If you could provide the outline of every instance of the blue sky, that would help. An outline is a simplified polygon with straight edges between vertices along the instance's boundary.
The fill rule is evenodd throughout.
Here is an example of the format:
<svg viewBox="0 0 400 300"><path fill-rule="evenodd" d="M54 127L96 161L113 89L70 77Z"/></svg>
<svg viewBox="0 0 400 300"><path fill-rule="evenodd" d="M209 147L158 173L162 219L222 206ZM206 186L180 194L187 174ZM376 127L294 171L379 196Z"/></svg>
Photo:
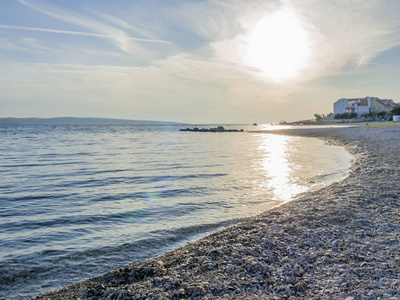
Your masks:
<svg viewBox="0 0 400 300"><path fill-rule="evenodd" d="M0 6L0 117L55 117L62 116L119 118L149 120L177 121L193 123L263 123L285 120L289 121L312 118L314 113L328 113L332 111L333 102L342 97L376 96L400 101L399 69L400 45L400 2L392 0L347 1L331 0L249 0L169 1L164 0L122 1L88 0L84 1L2 0Z"/></svg>

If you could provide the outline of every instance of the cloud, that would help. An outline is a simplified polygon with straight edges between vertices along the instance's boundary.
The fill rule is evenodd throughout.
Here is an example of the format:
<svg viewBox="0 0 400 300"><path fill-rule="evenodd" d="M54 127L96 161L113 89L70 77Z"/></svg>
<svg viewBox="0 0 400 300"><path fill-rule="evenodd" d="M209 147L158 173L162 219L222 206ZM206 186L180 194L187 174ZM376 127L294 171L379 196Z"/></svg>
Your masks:
<svg viewBox="0 0 400 300"><path fill-rule="evenodd" d="M247 39L254 27L257 20L268 16L269 12L289 8L297 15L307 33L310 46L310 58L307 65L302 71L299 81L307 81L326 76L339 74L347 69L353 69L365 65L382 52L400 45L400 23L398 17L400 10L400 1L370 1L366 2L360 0L346 1L296 0L288 1L253 1L251 5L241 9L242 14L236 15L236 19L239 20L241 29L235 36L222 39L211 44L216 56L222 60L243 65L246 64L243 58L246 54L248 43ZM279 28L274 29L279 32Z"/></svg>
<svg viewBox="0 0 400 300"><path fill-rule="evenodd" d="M140 21L140 26L135 26L130 22L121 19L111 15L96 11L93 12L93 13L103 19L110 23L111 23L125 30L133 31L134 33L152 40L158 40L157 36L158 35L153 32L164 32L164 28L159 27L154 24L150 24L146 23L146 24L142 21ZM151 27L151 30L143 28L144 27ZM135 19L135 16L131 17Z"/></svg>
<svg viewBox="0 0 400 300"><path fill-rule="evenodd" d="M359 67L366 64L379 54L387 50L400 45L399 25L398 14L400 10L400 2L396 1L348 1L344 2L330 1L317 1L313 0L311 9L306 9L306 1L293 2L300 13L308 23L310 30L311 36L315 43L313 68L316 76L338 72L344 67Z"/></svg>
<svg viewBox="0 0 400 300"><path fill-rule="evenodd" d="M19 26L5 25L0 25L0 29L5 29L22 30L31 31L44 32L53 33L66 34L84 36L94 37L105 38L114 39L117 38L113 35L100 34L96 33L80 32L63 30L51 29L44 28L30 27ZM127 36L126 39L129 40L139 41L141 42L160 43L171 44L171 42L162 40L146 39L140 38L136 38Z"/></svg>
<svg viewBox="0 0 400 300"><path fill-rule="evenodd" d="M46 5L41 5L37 3L34 4L25 0L19 0L20 3L41 13L62 21L80 26L89 30L93 31L93 33L51 29L23 27L15 28L18 26L11 26L7 28L11 29L32 30L46 32L69 34L85 36L106 38L111 39L116 41L119 48L125 51L129 50L127 43L130 41L170 44L172 42L161 39L140 37L132 37L125 31L121 29L93 19L68 10L57 7L46 3ZM112 22L117 23L117 19L115 17ZM121 19L119 23L123 22Z"/></svg>

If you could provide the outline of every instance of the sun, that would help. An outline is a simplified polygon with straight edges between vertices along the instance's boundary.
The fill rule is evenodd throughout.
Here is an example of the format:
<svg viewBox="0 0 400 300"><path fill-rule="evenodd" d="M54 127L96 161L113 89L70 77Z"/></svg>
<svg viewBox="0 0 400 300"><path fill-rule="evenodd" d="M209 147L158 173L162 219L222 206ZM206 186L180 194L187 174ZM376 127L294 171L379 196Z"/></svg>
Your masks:
<svg viewBox="0 0 400 300"><path fill-rule="evenodd" d="M247 51L245 59L247 64L260 70L271 80L278 82L297 79L301 76L301 71L306 67L309 60L310 52L310 42L307 32L294 11L287 9L282 10L266 14L258 21L249 35L247 41Z"/></svg>

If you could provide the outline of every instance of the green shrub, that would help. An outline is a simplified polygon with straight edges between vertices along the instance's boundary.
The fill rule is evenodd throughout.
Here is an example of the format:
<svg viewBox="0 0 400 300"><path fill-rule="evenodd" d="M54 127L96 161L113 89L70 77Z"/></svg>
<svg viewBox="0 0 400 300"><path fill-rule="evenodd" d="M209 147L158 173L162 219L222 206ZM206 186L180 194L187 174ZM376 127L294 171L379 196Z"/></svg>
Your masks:
<svg viewBox="0 0 400 300"><path fill-rule="evenodd" d="M400 115L400 106L397 106L393 108L391 112L392 115Z"/></svg>

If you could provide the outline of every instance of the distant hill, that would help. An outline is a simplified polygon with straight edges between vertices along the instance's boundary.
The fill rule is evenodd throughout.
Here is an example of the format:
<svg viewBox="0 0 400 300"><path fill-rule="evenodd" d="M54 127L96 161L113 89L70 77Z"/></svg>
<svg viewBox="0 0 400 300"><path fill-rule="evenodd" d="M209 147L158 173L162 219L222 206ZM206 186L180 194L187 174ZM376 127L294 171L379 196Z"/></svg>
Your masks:
<svg viewBox="0 0 400 300"><path fill-rule="evenodd" d="M45 124L54 125L141 125L139 124L148 125L156 124L162 125L166 125L183 124L176 122L154 121L134 120L120 119L98 118L87 118L65 117L58 117L56 118L0 118L0 124L5 125L47 125Z"/></svg>

